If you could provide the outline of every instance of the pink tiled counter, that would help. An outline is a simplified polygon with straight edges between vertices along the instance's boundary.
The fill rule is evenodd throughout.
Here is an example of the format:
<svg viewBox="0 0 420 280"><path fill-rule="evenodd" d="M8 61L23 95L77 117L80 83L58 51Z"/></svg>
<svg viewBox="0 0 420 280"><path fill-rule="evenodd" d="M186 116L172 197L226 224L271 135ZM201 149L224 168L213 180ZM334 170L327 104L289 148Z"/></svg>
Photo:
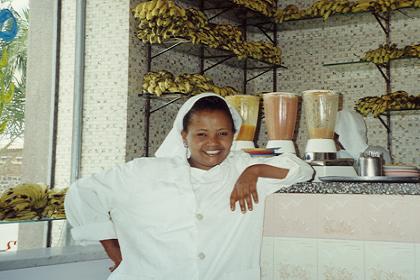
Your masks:
<svg viewBox="0 0 420 280"><path fill-rule="evenodd" d="M380 280L420 279L420 195L382 194L354 194L350 192L341 194L311 193L277 193L267 197L264 227L264 235L261 264L262 268L262 279L267 280L304 280L308 279L343 280L359 279ZM413 184L414 189L420 188L420 184Z"/></svg>

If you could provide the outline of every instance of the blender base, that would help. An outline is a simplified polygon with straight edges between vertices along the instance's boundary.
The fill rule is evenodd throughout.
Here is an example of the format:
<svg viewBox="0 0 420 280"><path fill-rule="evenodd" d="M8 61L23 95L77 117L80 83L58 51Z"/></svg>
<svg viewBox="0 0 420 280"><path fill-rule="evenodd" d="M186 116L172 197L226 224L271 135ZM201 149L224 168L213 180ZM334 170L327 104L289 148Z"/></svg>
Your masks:
<svg viewBox="0 0 420 280"><path fill-rule="evenodd" d="M331 176L346 176L353 177L358 176L355 169L351 166L311 166L314 168L315 172L315 176L313 182L321 182L318 177Z"/></svg>
<svg viewBox="0 0 420 280"><path fill-rule="evenodd" d="M312 152L321 153L335 153L337 152L334 140L332 139L309 139L307 142L305 151L308 153Z"/></svg>
<svg viewBox="0 0 420 280"><path fill-rule="evenodd" d="M247 149L251 149L255 148L255 145L253 141L237 140L238 141L233 141L232 145L231 150L238 150Z"/></svg>
<svg viewBox="0 0 420 280"><path fill-rule="evenodd" d="M296 152L294 144L292 140L269 140L266 146L268 148L280 148L280 151L281 153L286 152L296 154Z"/></svg>

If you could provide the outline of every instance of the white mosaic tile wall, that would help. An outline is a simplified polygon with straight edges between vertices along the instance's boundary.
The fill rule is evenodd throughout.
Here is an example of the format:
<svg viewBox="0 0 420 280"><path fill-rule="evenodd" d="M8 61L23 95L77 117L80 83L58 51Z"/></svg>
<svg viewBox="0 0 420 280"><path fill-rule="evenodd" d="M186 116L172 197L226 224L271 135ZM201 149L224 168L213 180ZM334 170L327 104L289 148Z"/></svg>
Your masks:
<svg viewBox="0 0 420 280"><path fill-rule="evenodd" d="M321 88L334 90L343 95L343 107L347 109L353 108L354 101L366 95L379 95L384 93L385 85L383 78L375 66L367 64L327 67L323 67L322 63L328 63L355 60L366 51L376 47L384 41L384 34L372 14L362 14L331 17L325 24L321 19L309 20L282 24L279 28L278 42L283 51L283 60L288 69L282 69L278 71L277 86L278 90L297 92L309 89ZM419 165L420 159L419 135L415 132L419 130L418 113L413 112L402 114L398 114L392 117L393 133L393 153L396 162L413 162ZM398 45L403 46L417 42L414 38L420 38L419 28L419 11L407 10L409 17L399 14L394 16L392 38ZM393 62L393 90L405 90L412 94L417 93L416 82L420 78L419 64L416 60ZM171 123L178 107L173 104L162 112L154 113L151 118L150 155L154 152L170 128ZM242 88L242 72L238 67L233 75L225 75L235 68L220 66L211 71L211 76L215 81L222 80L221 83L230 84ZM136 139L141 139L141 126L142 120L140 112L132 130L138 137L129 131L127 145L127 160L142 154L142 147ZM377 119L368 116L367 121L369 144L387 146L385 129ZM158 65L169 65L170 70L174 72L186 63L190 66L199 65L196 57L189 57L175 51L171 51L171 60L166 61L163 57L156 60ZM267 73L249 84L248 93L253 94L272 89L272 73ZM305 119L300 113L296 134L298 152L303 153L307 137ZM258 137L258 145L263 147L266 143L266 132L263 121ZM130 69L130 76L133 71L141 76L137 61ZM263 39L262 35L251 33L249 39ZM139 43L135 43L134 37L132 48L138 52ZM136 101L131 108L142 108ZM259 73L250 71L249 76ZM162 104L162 100L151 104ZM227 83L226 77L233 77ZM297 3L302 6L306 3ZM129 114L133 114L130 109Z"/></svg>
<svg viewBox="0 0 420 280"><path fill-rule="evenodd" d="M356 100L364 96L373 95L381 95L385 93L385 83L380 73L373 64L362 64L327 67L322 67L323 63L343 62L355 60L366 51L377 47L384 42L385 36L382 30L372 15L367 13L356 15L336 16L332 17L325 23L320 19L315 19L281 24L278 39L283 52L283 60L288 69L279 71L278 80L278 91L301 92L308 89L331 89L343 95L343 108L352 109ZM392 148L395 162L420 163L420 134L420 115L417 110L403 114L399 113L392 116L393 143ZM420 43L420 10L407 10L408 17L397 13L393 17L391 25L392 29L392 41L402 47L409 44ZM418 94L420 90L418 87L420 78L420 62L415 59L401 61L396 61L392 63L393 90L404 90L412 94ZM365 118L368 130L368 140L370 145L380 145L386 147L386 130L378 120L371 117ZM296 137L299 153L303 153L307 137L305 117L300 115ZM255 81L253 89L255 92L262 91L265 84L272 82L271 76L267 75ZM266 141L265 129L263 127L259 136L259 144L264 145ZM284 5L295 3L287 0Z"/></svg>
<svg viewBox="0 0 420 280"><path fill-rule="evenodd" d="M87 1L86 12L85 82L84 101L82 156L82 166L81 175L90 174L102 168L108 168L117 163L125 161L125 145L127 121L128 50L129 40L128 34L129 26L129 1L100 0L102 1Z"/></svg>
<svg viewBox="0 0 420 280"><path fill-rule="evenodd" d="M129 65L129 92L127 117L128 121L127 127L126 158L128 160L144 155L143 151L144 141L144 98L136 96L141 90L141 85L143 76L146 71L146 49L144 44L135 37L137 23L131 14L130 17L130 30L129 34L130 38ZM184 73L195 73L199 72L199 57L188 54L188 49L174 48L174 50L153 59L152 67L152 71L162 70L164 69L169 71L176 75ZM177 102L167 107L152 114L150 120L150 130L149 155L153 155L156 150L172 126L173 120L182 102ZM242 70L225 65L220 65L204 73L213 79L216 84L226 86L232 86L240 90L242 87ZM151 101L151 109L156 108L169 100L154 100ZM152 46L152 54L156 54L164 48L154 45ZM141 1L136 0L129 3L132 9ZM204 67L212 65L215 61L208 61ZM197 48L190 48L192 52Z"/></svg>
<svg viewBox="0 0 420 280"><path fill-rule="evenodd" d="M116 1L89 1L87 6L86 55L86 63L82 175L143 155L144 132L143 123L143 98L138 96L146 68L145 64L146 56L144 45L135 37L136 23L129 9L135 7L139 0L114 2ZM283 51L283 62L290 69L280 69L278 75L278 90L297 92L313 88L331 88L342 94L345 108L352 108L354 100L366 95L381 94L384 90L384 83L382 77L373 65L360 65L329 67L322 67L322 63L335 62L352 59L382 42L384 36L373 17L369 14L333 17L326 23L318 19L282 24L278 35L279 45ZM70 150L73 82L75 2L63 0L63 22L61 54L60 97L56 179L58 185L67 185L70 171ZM395 160L399 161L419 163L418 114L404 114L393 117ZM152 66L153 70L167 69L175 74L198 71L198 58L175 50L156 59ZM150 156L154 152L169 130L180 103L176 103L154 113L151 118L150 143ZM393 74L394 81L394 90L401 89L416 94L416 83L419 79L419 65L417 61L395 62ZM397 15L393 28L404 32L393 32L393 38L401 45L418 42L412 38L419 38L419 11L408 11L413 18ZM223 65L210 70L208 74L219 84L233 86L242 89L242 73L241 69ZM386 137L385 130L377 119L367 118L369 144L386 146ZM272 73L267 73L249 84L248 93L271 90L272 85ZM307 137L303 115L299 121L296 135L298 147L302 153ZM263 146L266 141L264 124L260 131L258 145ZM152 109L165 101L152 100ZM253 34L250 39L257 39L258 35Z"/></svg>
<svg viewBox="0 0 420 280"><path fill-rule="evenodd" d="M71 148L72 131L73 107L74 79L75 45L75 31L76 9L76 5L75 1L69 0L62 0L62 7L61 22L60 63L59 90L58 107L57 134L56 159L55 181L57 187L64 187L69 186L70 182Z"/></svg>

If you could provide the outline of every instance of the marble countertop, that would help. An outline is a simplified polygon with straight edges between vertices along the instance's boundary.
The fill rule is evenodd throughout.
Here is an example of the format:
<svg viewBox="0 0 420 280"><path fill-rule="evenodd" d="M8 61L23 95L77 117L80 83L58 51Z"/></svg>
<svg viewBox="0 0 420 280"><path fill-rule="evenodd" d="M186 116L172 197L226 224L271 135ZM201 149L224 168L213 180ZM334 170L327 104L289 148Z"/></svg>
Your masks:
<svg viewBox="0 0 420 280"><path fill-rule="evenodd" d="M332 182L314 182L310 183L300 183L280 190L276 193L292 193L325 194L369 194L392 195L420 195L420 183L376 183L370 182L366 183Z"/></svg>

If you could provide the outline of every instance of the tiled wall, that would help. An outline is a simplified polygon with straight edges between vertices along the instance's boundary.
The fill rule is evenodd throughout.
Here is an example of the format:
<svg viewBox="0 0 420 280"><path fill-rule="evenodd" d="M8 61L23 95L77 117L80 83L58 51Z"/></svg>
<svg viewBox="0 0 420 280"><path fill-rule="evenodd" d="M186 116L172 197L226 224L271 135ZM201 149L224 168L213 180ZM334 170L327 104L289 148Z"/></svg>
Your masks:
<svg viewBox="0 0 420 280"><path fill-rule="evenodd" d="M86 35L85 58L85 84L83 109L82 168L82 175L89 174L96 171L100 168L109 168L117 162L125 162L125 146L127 122L127 102L129 38L128 34L129 26L129 10L128 1L121 1L103 0L101 1L87 1L86 10Z"/></svg>
<svg viewBox="0 0 420 280"><path fill-rule="evenodd" d="M279 26L278 42L283 51L283 60L288 69L279 69L277 88L283 91L300 92L304 90L321 88L334 90L343 96L343 108L352 109L356 100L363 96L383 94L385 87L384 80L374 65L367 64L327 67L322 67L323 63L339 62L357 59L356 55L362 55L365 51L377 47L384 39L384 35L377 22L371 14L364 14L331 17L325 24L321 19L309 20L283 24ZM130 19L130 46L129 89L130 95L129 100L127 142L127 160L142 155L143 147L143 100L134 94L140 91L142 77L145 70L145 48L133 35L135 31L135 21ZM419 113L415 111L392 116L393 139L393 152L395 161L420 163L419 130ZM420 32L418 28L420 11L408 10L408 17L396 13L392 24L393 32L392 39L401 46L418 42L413 38L420 38ZM415 60L393 62L393 90L405 90L412 94L418 93L417 82L420 76L419 63ZM164 55L154 60L152 68L157 70L165 68L175 73L198 71L198 57L183 54L176 49L168 55ZM152 115L150 129L150 156L154 152L170 128L173 119L180 104L170 106ZM208 74L217 82L242 88L242 69L225 66L218 66ZM387 146L385 129L377 119L366 117L369 145ZM248 92L253 94L264 91L270 91L272 87L272 74L268 73L249 83ZM307 138L305 117L300 111L298 125L296 131L296 140L298 151L302 155ZM257 141L259 146L266 145L266 131L263 121ZM253 40L262 38L261 34L251 32L248 37ZM153 101L151 106L158 106L166 101ZM131 7L135 6L139 1L132 1ZM253 76L256 72L250 71L248 76Z"/></svg>
<svg viewBox="0 0 420 280"><path fill-rule="evenodd" d="M88 174L111 165L143 155L144 135L144 99L140 97L142 78L146 70L144 45L135 37L136 23L130 11L140 0L122 1L89 1L87 6L86 55L82 173ZM282 24L278 35L279 45L283 51L283 60L288 69L279 69L277 90L300 92L307 89L320 88L332 89L342 94L345 108L352 108L354 101L363 96L383 94L384 83L380 74L372 64L332 67L322 67L323 63L352 59L383 42L384 35L371 14L356 15L331 17L327 22L317 19ZM70 154L74 57L75 2L63 0L59 116L56 185L68 185ZM396 161L419 163L419 115L414 112L393 116L393 148ZM175 50L154 60L152 70L168 69L175 74L198 71L198 58ZM410 17L397 14L393 23L393 38L400 46L415 42L420 36L418 27L420 11L407 10ZM401 89L416 94L420 73L418 60L395 62L393 68L394 90ZM154 113L151 118L150 135L150 155L155 151L171 127L172 121L181 102ZM223 65L215 68L208 73L218 84L235 86L240 89L242 85L242 69ZM369 144L386 146L386 132L378 120L367 117ZM251 82L247 92L252 93L270 90L272 86L272 74L268 73ZM299 152L303 151L307 138L304 115L300 115L296 136ZM264 124L258 138L258 145L263 146L266 141ZM152 109L166 101L152 100ZM256 40L259 36L254 33L249 37Z"/></svg>
<svg viewBox="0 0 420 280"><path fill-rule="evenodd" d="M362 279L370 280L383 279L420 279L420 240L418 234L420 225L415 216L420 200L417 196L358 195L275 194L267 198L263 246L261 263L263 279L267 280L316 279L335 279L339 280Z"/></svg>
<svg viewBox="0 0 420 280"><path fill-rule="evenodd" d="M21 177L19 176L0 176L0 193L1 193L6 190L6 189L14 186L19 184L21 181Z"/></svg>
<svg viewBox="0 0 420 280"><path fill-rule="evenodd" d="M376 48L385 41L385 35L373 16L368 13L355 15L333 16L325 23L320 19L315 19L281 24L278 38L279 44L283 51L283 62L289 69L279 70L278 81L278 91L300 92L310 89L331 89L343 95L343 108L352 109L356 100L364 96L377 96L385 93L385 83L380 73L373 64L357 64L341 66L323 67L323 63L343 62L354 60L368 50ZM393 142L392 149L395 162L420 163L420 134L420 115L418 111L413 112L393 114L392 118ZM392 30L391 39L401 47L410 44L419 43L420 37L420 10L405 10L406 16L397 12L393 14L391 26ZM404 90L411 94L419 94L420 64L418 59L392 62L392 90ZM369 116L365 118L368 130L368 141L370 145L380 145L386 147L386 131L378 119ZM304 114L300 114L296 138L299 152L303 153L307 137L305 118ZM267 75L254 82L254 92L262 91L260 87L272 82L271 76ZM265 144L266 135L263 128L259 137L261 146ZM281 5L294 4L297 1L285 1ZM299 5L308 6L308 2L299 1Z"/></svg>
<svg viewBox="0 0 420 280"><path fill-rule="evenodd" d="M141 85L144 73L146 73L146 52L144 44L139 41L135 36L137 22L130 14L130 30L129 34L130 38L129 55L129 87L128 117L126 146L126 159L129 160L136 157L144 155L143 151L144 143L144 98L136 96L141 92ZM182 46L175 49L152 60L152 71L167 70L176 75L184 73L195 73L199 72L199 60L197 56L187 54L196 51L198 47L186 47ZM156 150L172 126L173 120L182 102L178 102L158 111L151 115L150 128L149 155L153 155ZM237 68L231 67L227 65L220 65L206 72L205 75L213 79L216 84L223 86L229 85L235 87L240 90L242 87L242 71ZM160 100L154 99L151 103L151 109L159 106L172 99ZM152 50L152 54L156 54L164 48L153 44ZM130 4L132 9L141 1L133 0ZM212 65L215 61L207 61L204 67Z"/></svg>
<svg viewBox="0 0 420 280"><path fill-rule="evenodd" d="M57 126L56 165L55 176L56 186L61 187L69 186L70 180L71 150L72 131L74 82L75 44L76 1L64 0L62 2L61 26L60 49L60 64L59 87Z"/></svg>

